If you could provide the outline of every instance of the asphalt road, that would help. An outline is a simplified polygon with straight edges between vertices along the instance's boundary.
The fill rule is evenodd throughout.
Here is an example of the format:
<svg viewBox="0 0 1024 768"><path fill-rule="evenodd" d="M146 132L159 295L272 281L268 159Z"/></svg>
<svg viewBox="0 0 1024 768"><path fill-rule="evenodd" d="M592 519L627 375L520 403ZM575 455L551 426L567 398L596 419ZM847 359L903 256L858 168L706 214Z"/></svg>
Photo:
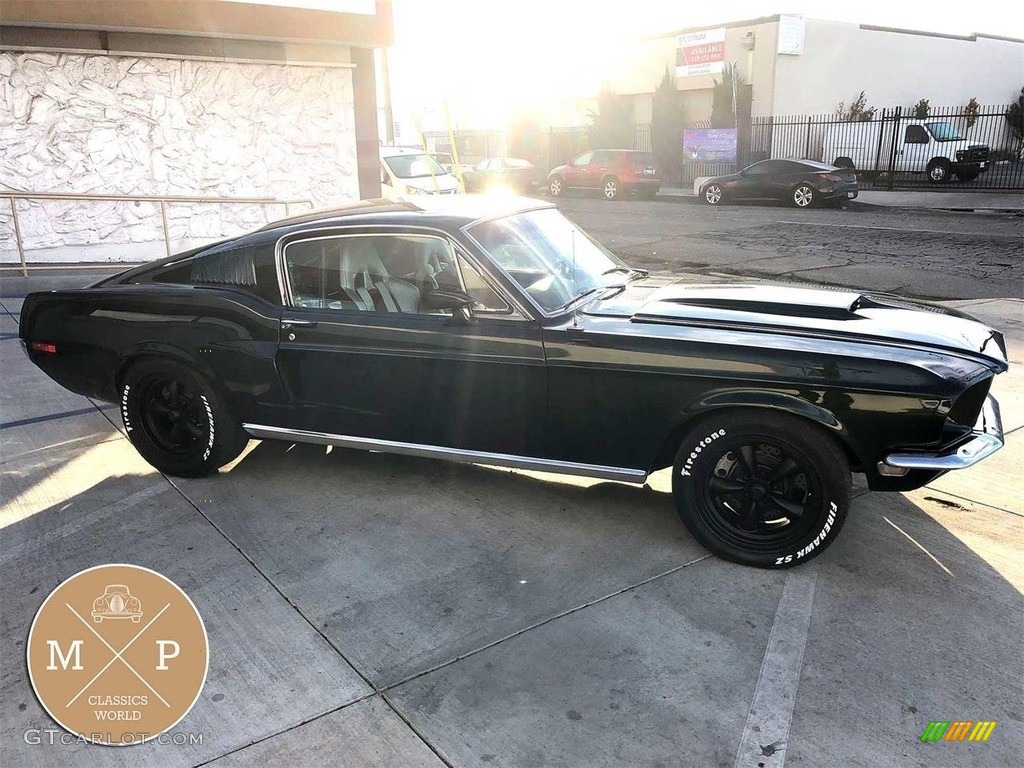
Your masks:
<svg viewBox="0 0 1024 768"><path fill-rule="evenodd" d="M657 270L719 275L743 275L889 291L912 297L942 299L1021 298L1024 294L1024 217L885 208L854 205L847 209L824 208L805 211L779 206L731 205L714 208L693 202L654 202L626 201L607 203L601 199L570 197L558 202L567 215L633 266Z"/></svg>

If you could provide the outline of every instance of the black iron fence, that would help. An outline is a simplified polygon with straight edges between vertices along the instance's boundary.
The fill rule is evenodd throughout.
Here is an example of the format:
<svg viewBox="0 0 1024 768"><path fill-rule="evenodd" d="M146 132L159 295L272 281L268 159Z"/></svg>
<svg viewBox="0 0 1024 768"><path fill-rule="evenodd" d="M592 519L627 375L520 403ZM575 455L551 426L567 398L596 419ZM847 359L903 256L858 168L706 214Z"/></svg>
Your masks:
<svg viewBox="0 0 1024 768"><path fill-rule="evenodd" d="M858 120L845 120L837 115L773 116L752 118L750 155L744 159L751 162L769 157L810 159L856 169L862 186L878 188L1024 189L1024 166L1021 141L1006 118L1007 106L961 108L885 109Z"/></svg>
<svg viewBox="0 0 1024 768"><path fill-rule="evenodd" d="M658 130L648 122L632 125L631 149L655 152L663 171L663 186L690 188L698 177L728 174L757 161L772 158L811 159L856 169L862 188L891 189L919 188L940 189L1024 190L1024 144L1006 118L1008 105L946 108L929 108L927 112L899 107L872 113L863 119L847 120L836 114L754 117L738 130L736 163L691 162L684 156L683 131L688 128L709 128L707 122ZM525 158L544 171L566 162L578 154L596 148L593 131L587 125L510 132L492 131L459 131L454 135L460 161L469 165L487 156L506 155ZM430 151L451 152L451 142L448 133L425 133Z"/></svg>

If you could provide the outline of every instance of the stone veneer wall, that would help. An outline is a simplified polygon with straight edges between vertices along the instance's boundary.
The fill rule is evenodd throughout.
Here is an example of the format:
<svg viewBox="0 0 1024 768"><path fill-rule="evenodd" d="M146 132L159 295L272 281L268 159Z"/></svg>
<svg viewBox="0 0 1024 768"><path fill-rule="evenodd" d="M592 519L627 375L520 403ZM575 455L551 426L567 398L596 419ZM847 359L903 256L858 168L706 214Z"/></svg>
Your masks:
<svg viewBox="0 0 1024 768"><path fill-rule="evenodd" d="M0 52L0 190L13 191L308 199L316 207L358 198L351 70L344 68L123 56ZM29 262L138 261L162 257L165 251L158 203L20 201L17 213ZM284 215L284 206L169 203L167 212L174 251L242 232ZM0 263L18 261L8 200L0 200Z"/></svg>

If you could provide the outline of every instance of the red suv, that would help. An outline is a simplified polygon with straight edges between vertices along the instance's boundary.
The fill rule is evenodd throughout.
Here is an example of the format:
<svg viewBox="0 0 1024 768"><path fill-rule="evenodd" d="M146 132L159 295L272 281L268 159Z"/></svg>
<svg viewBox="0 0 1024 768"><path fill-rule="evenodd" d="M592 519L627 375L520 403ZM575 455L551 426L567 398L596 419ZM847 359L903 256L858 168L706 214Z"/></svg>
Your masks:
<svg viewBox="0 0 1024 768"><path fill-rule="evenodd" d="M653 155L648 152L633 150L593 150L579 155L568 163L555 168L548 174L548 190L553 197L560 196L570 189L600 190L602 196L609 201L628 195L634 195L643 199L653 199L660 188L660 174Z"/></svg>

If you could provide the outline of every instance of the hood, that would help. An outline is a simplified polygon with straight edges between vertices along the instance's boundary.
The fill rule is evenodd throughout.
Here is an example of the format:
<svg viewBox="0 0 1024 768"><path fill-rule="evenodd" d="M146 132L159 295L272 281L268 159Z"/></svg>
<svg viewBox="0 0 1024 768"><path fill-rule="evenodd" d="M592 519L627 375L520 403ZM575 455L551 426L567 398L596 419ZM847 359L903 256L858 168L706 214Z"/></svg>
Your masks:
<svg viewBox="0 0 1024 768"><path fill-rule="evenodd" d="M966 314L953 309L885 294L764 284L694 284L650 278L632 283L616 295L589 303L584 312L589 315L627 317L634 323L676 324L733 327L776 333L784 332L815 337L942 350L979 360L1000 371L1007 368L1006 349L1002 334Z"/></svg>
<svg viewBox="0 0 1024 768"><path fill-rule="evenodd" d="M398 182L406 186L424 191L431 194L435 193L435 189L439 189L443 192L458 188L459 184L455 177L447 173L433 177L419 177L411 179L398 179Z"/></svg>

